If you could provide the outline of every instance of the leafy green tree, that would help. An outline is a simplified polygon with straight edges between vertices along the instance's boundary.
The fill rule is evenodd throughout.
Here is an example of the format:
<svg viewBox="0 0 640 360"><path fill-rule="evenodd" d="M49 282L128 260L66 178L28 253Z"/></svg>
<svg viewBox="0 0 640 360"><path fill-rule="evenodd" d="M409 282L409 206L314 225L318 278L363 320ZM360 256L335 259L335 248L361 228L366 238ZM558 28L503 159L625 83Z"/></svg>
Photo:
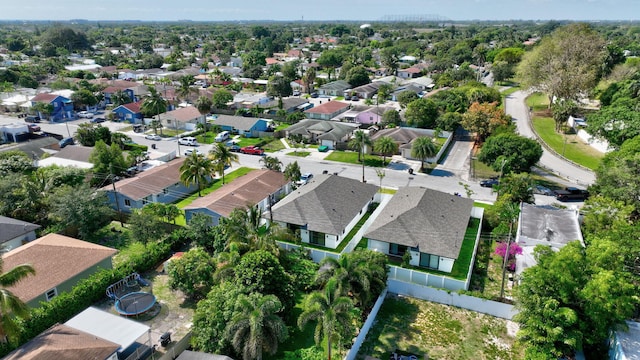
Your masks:
<svg viewBox="0 0 640 360"><path fill-rule="evenodd" d="M263 164L264 168L275 171L280 172L282 171L282 163L277 157L273 156L264 156L258 161Z"/></svg>
<svg viewBox="0 0 640 360"><path fill-rule="evenodd" d="M375 151L383 155L383 164L386 164L386 157L397 153L399 147L397 143L391 137L387 136L382 136L374 142L374 151Z"/></svg>
<svg viewBox="0 0 640 360"><path fill-rule="evenodd" d="M537 141L512 133L503 133L494 136L490 136L484 144L478 157L480 161L492 167L496 171L500 171L504 173L517 172L529 172L534 165L539 161L542 155L542 148Z"/></svg>
<svg viewBox="0 0 640 360"><path fill-rule="evenodd" d="M336 340L341 328L353 329L353 310L354 306L351 300L347 297L342 295L339 283L337 279L330 279L325 285L323 289L312 293L306 300L303 313L298 317L298 326L302 331L308 322L313 321L316 323L314 338L317 346L323 338L327 340L327 359L331 360L332 342Z"/></svg>
<svg viewBox="0 0 640 360"><path fill-rule="evenodd" d="M634 207L626 204L622 201L612 199L599 195L591 196L586 200L584 205L580 210L584 215L583 226L585 234L598 236L599 235L605 235L613 230L629 223L632 218ZM587 241L589 240L587 236Z"/></svg>
<svg viewBox="0 0 640 360"><path fill-rule="evenodd" d="M226 109L227 107L227 103L233 101L233 96L228 90L224 89L218 89L213 93L212 98L213 105L215 108L222 109Z"/></svg>
<svg viewBox="0 0 640 360"><path fill-rule="evenodd" d="M6 340L7 338L12 339L18 337L20 332L20 326L16 320L18 318L23 319L29 317L29 308L25 303L8 289L9 288L31 275L35 275L35 270L32 265L28 264L19 265L6 272L3 271L3 262L0 258L0 314L2 314L0 318L0 338Z"/></svg>
<svg viewBox="0 0 640 360"><path fill-rule="evenodd" d="M491 71L495 81L500 82L505 81L511 78L515 75L515 70L513 65L508 63L505 61L497 61L492 64Z"/></svg>
<svg viewBox="0 0 640 360"><path fill-rule="evenodd" d="M161 220L156 216L138 209L133 211L129 218L128 223L131 235L133 239L142 243L154 242L160 240L166 235L166 231Z"/></svg>
<svg viewBox="0 0 640 360"><path fill-rule="evenodd" d="M117 107L121 105L127 104L132 102L132 100L130 96L125 92L121 90L118 90L112 94L110 99L114 107Z"/></svg>
<svg viewBox="0 0 640 360"><path fill-rule="evenodd" d="M578 95L590 91L598 79L605 57L605 47L603 38L586 23L576 23L567 25L556 30L549 36L542 39L539 45L530 52L525 54L518 69L518 77L522 80L522 84L527 87L535 87L545 92L548 96L551 104L554 98L572 100L577 100Z"/></svg>
<svg viewBox="0 0 640 360"><path fill-rule="evenodd" d="M278 97L279 101L279 108L282 109L282 98L287 96L291 96L293 92L290 81L284 77L279 75L274 75L270 77L267 87L267 95L271 96Z"/></svg>
<svg viewBox="0 0 640 360"><path fill-rule="evenodd" d="M443 131L448 131L452 132L456 130L460 124L462 120L462 114L455 112L447 112L442 114L436 119L436 123L435 128L445 130Z"/></svg>
<svg viewBox="0 0 640 360"><path fill-rule="evenodd" d="M111 179L112 176L118 176L124 174L124 173L128 167L123 155L122 151L118 145L114 144L108 146L101 140L96 143L94 149L90 154L89 161L94 165L92 169L94 176L92 179L92 184L98 184L102 183L107 179Z"/></svg>
<svg viewBox="0 0 640 360"><path fill-rule="evenodd" d="M408 125L420 128L433 128L439 115L438 109L436 104L433 100L426 98L420 98L422 99L415 100L408 104L405 113L405 119Z"/></svg>
<svg viewBox="0 0 640 360"><path fill-rule="evenodd" d="M354 132L354 137L350 140L348 144L351 149L358 152L358 162L363 161L365 148L372 145L372 142L368 134L361 130L359 130Z"/></svg>
<svg viewBox="0 0 640 360"><path fill-rule="evenodd" d="M301 175L301 171L297 161L294 161L294 162L287 164L285 168L283 173L286 179L291 182L297 181L300 177Z"/></svg>
<svg viewBox="0 0 640 360"><path fill-rule="evenodd" d="M418 100L419 98L415 91L410 90L407 90L400 92L397 97L398 102L403 109L407 107L407 105L414 101Z"/></svg>
<svg viewBox="0 0 640 360"><path fill-rule="evenodd" d="M217 143L209 152L209 157L213 163L213 168L222 178L222 184L226 183L225 182L224 173L225 167L232 165L232 161L238 163L238 155L230 151L228 147L221 143Z"/></svg>
<svg viewBox="0 0 640 360"><path fill-rule="evenodd" d="M412 142L411 149L411 156L415 158L420 159L421 163L421 171L425 170L424 169L424 164L425 160L434 156L437 154L437 147L435 143L431 137L418 137Z"/></svg>
<svg viewBox="0 0 640 360"><path fill-rule="evenodd" d="M378 87L377 98L377 104L384 104L390 95L394 88L391 84L383 83Z"/></svg>
<svg viewBox="0 0 640 360"><path fill-rule="evenodd" d="M391 109L386 111L382 114L382 125L386 126L388 125L392 125L396 126L400 124L402 122L402 118L400 116L399 112L396 110Z"/></svg>
<svg viewBox="0 0 640 360"><path fill-rule="evenodd" d="M534 182L529 173L512 173L502 177L499 187L499 192L500 196L508 196L512 202L517 203L523 202L531 204L535 203L535 199L533 193Z"/></svg>
<svg viewBox="0 0 640 360"><path fill-rule="evenodd" d="M399 66L400 50L396 47L388 47L381 50L381 61L384 66L389 70L390 75L396 75L397 70Z"/></svg>
<svg viewBox="0 0 640 360"><path fill-rule="evenodd" d="M322 52L320 56L317 60L317 63L324 68L329 68L329 81L331 81L331 75L335 73L335 69L339 67L343 64L344 60L343 53L336 49L332 49L330 50L326 50Z"/></svg>
<svg viewBox="0 0 640 360"><path fill-rule="evenodd" d="M570 116L574 115L578 109L577 105L571 100L566 100L562 99L558 100L551 106L553 118L555 122L555 128L556 132L560 132Z"/></svg>
<svg viewBox="0 0 640 360"><path fill-rule="evenodd" d="M198 110L200 114L204 116L210 113L211 112L211 108L213 105L213 103L211 99L205 96L201 96L195 101L195 106Z"/></svg>
<svg viewBox="0 0 640 360"><path fill-rule="evenodd" d="M611 147L618 148L627 140L640 135L640 112L637 111L638 107L638 100L625 97L616 99L610 106L603 107L598 111L587 116L588 123L587 130L590 134L608 141Z"/></svg>
<svg viewBox="0 0 640 360"><path fill-rule="evenodd" d="M94 94L90 91L86 89L80 89L71 96L71 100L72 100L76 109L80 109L92 106L95 106L98 102L98 100Z"/></svg>
<svg viewBox="0 0 640 360"><path fill-rule="evenodd" d="M4 174L11 173L31 174L36 168L34 165L34 161L25 152L18 150L10 150L5 152L0 153L0 172Z"/></svg>
<svg viewBox="0 0 640 360"><path fill-rule="evenodd" d="M77 235L80 239L89 239L100 229L108 223L109 223L114 213L110 206L105 192L97 192L87 186L76 187L62 186L54 191L47 199L47 203L49 207L49 219L55 223L58 228L73 236Z"/></svg>
<svg viewBox="0 0 640 360"><path fill-rule="evenodd" d="M346 76L346 80L351 86L353 88L370 83L371 81L369 77L369 73L367 69L363 66L356 66L349 70Z"/></svg>
<svg viewBox="0 0 640 360"><path fill-rule="evenodd" d="M211 289L211 287L214 283L213 277L216 267L216 262L206 251L200 248L193 248L183 254L181 258L172 260L169 264L167 270L169 277L169 286L174 290L179 290L189 297L196 299L202 299Z"/></svg>
<svg viewBox="0 0 640 360"><path fill-rule="evenodd" d="M184 185L188 187L196 183L198 190L198 196L201 197L201 191L206 185L210 176L214 171L215 167L211 159L195 152L188 156L180 168L180 180Z"/></svg>
<svg viewBox="0 0 640 360"><path fill-rule="evenodd" d="M277 314L283 310L282 304L275 295L263 295L254 293L248 296L242 294L237 300L235 313L224 334L237 352L242 354L244 360L262 360L264 351L272 355L277 352L278 344L287 339L288 335L287 327L284 322Z"/></svg>
<svg viewBox="0 0 640 360"><path fill-rule="evenodd" d="M48 103L41 102L37 102L32 106L32 110L36 112L41 117L45 119L49 117L53 112L54 108L52 104Z"/></svg>
<svg viewBox="0 0 640 360"><path fill-rule="evenodd" d="M307 93L311 94L316 77L316 72L315 68L312 67L308 69L307 70L303 77L303 80L307 88Z"/></svg>
<svg viewBox="0 0 640 360"><path fill-rule="evenodd" d="M245 292L245 289L237 286L231 282L223 282L218 285L213 287L205 299L198 302L194 315L193 322L193 328L192 345L198 350L210 353L230 353L232 349L230 344L225 337L225 329L231 321L235 311L235 305L239 296Z"/></svg>

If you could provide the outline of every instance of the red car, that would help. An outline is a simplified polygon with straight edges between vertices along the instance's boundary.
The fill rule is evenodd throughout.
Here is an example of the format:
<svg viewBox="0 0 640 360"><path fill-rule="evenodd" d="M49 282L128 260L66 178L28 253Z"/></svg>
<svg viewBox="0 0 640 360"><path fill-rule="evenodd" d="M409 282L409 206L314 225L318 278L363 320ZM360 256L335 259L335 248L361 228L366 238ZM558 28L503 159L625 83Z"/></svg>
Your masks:
<svg viewBox="0 0 640 360"><path fill-rule="evenodd" d="M252 146L248 146L240 148L240 152L245 154L256 155L264 155L264 150L259 148L260 147Z"/></svg>

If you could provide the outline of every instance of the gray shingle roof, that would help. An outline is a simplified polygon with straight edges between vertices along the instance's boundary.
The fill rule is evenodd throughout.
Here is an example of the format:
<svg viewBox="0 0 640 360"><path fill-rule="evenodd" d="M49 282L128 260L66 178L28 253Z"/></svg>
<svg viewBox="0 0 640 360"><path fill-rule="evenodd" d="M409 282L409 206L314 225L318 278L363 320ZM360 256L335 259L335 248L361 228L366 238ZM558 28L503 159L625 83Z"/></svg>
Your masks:
<svg viewBox="0 0 640 360"><path fill-rule="evenodd" d="M357 124L342 123L334 121L309 119L304 119L286 129L287 134L299 134L305 136L309 135L312 132L319 135L324 134L333 133L332 137L340 139L353 132L358 126Z"/></svg>
<svg viewBox="0 0 640 360"><path fill-rule="evenodd" d="M227 115L220 115L212 122L215 124L221 126L231 126L234 128L245 131L249 130L261 119L252 117L233 116Z"/></svg>
<svg viewBox="0 0 640 360"><path fill-rule="evenodd" d="M19 220L3 216L0 216L0 243L4 243L11 240L35 230L41 227L35 224Z"/></svg>
<svg viewBox="0 0 640 360"><path fill-rule="evenodd" d="M338 176L321 174L316 176L308 183L290 194L273 207L273 220L302 226L306 224L308 229L312 231L336 235L341 234L345 228L361 210L374 196L377 190L377 186Z"/></svg>
<svg viewBox="0 0 640 360"><path fill-rule="evenodd" d="M347 81L342 80L338 80L322 85L319 89L326 90L335 90L339 91L343 90L348 89L351 87Z"/></svg>
<svg viewBox="0 0 640 360"><path fill-rule="evenodd" d="M441 256L457 260L473 207L473 200L421 187L405 187L399 189L366 232L363 237L413 247L418 247L420 252Z"/></svg>

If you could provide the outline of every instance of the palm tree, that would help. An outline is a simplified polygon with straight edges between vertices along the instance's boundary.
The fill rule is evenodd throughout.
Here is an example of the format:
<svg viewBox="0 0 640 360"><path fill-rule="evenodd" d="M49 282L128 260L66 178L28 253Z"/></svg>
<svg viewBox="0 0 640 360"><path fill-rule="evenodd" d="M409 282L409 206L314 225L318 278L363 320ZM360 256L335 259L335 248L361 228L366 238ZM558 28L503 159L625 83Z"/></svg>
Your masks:
<svg viewBox="0 0 640 360"><path fill-rule="evenodd" d="M157 128L162 128L162 124L160 118L160 114L166 112L168 103L156 90L154 87L149 87L150 94L144 99L141 105L141 111L145 114L149 116L157 116L157 125L155 126L152 125L157 135Z"/></svg>
<svg viewBox="0 0 640 360"><path fill-rule="evenodd" d="M207 177L213 173L214 167L211 159L194 151L190 156L188 156L180 168L180 181L187 187L194 183L197 184L199 198L201 195L201 191L207 182Z"/></svg>
<svg viewBox="0 0 640 360"><path fill-rule="evenodd" d="M387 136L383 136L374 142L374 150L379 153L383 155L383 165L386 164L386 156L390 156L394 154L398 151L398 145L391 137Z"/></svg>
<svg viewBox="0 0 640 360"><path fill-rule="evenodd" d="M412 142L411 151L411 157L417 158L421 160L421 171L425 170L424 169L424 161L428 158L430 158L436 155L437 148L432 138L428 137L418 137Z"/></svg>
<svg viewBox="0 0 640 360"><path fill-rule="evenodd" d="M117 90L119 91L114 92L111 97L111 101L115 108L116 107L125 104L131 103L133 101L132 100L129 95L125 92L121 90Z"/></svg>
<svg viewBox="0 0 640 360"><path fill-rule="evenodd" d="M340 287L337 279L330 279L322 290L312 293L306 300L303 313L298 317L298 326L302 330L309 321L316 321L315 338L316 345L319 345L323 336L327 341L328 360L331 360L332 340L338 336L340 326L346 328L352 325L352 313L354 306L351 300L347 297L342 295Z"/></svg>
<svg viewBox="0 0 640 360"><path fill-rule="evenodd" d="M194 78L192 75L186 75L179 78L179 85L175 92L180 96L184 98L188 103L192 95L199 91L191 86L193 82Z"/></svg>
<svg viewBox="0 0 640 360"><path fill-rule="evenodd" d="M292 163L289 163L285 168L284 172L284 176L286 180L292 182L296 181L300 178L301 174L301 171L299 165L296 160Z"/></svg>
<svg viewBox="0 0 640 360"><path fill-rule="evenodd" d="M258 161L262 163L266 169L275 171L280 172L282 171L282 163L277 157L273 156L264 156Z"/></svg>
<svg viewBox="0 0 640 360"><path fill-rule="evenodd" d="M230 151L228 147L221 143L217 143L209 152L209 158L214 162L214 168L222 178L222 184L226 183L225 182L224 177L224 173L225 167L230 166L234 162L238 163L238 155Z"/></svg>
<svg viewBox="0 0 640 360"><path fill-rule="evenodd" d="M29 313L29 309L26 304L6 288L14 285L29 275L35 275L35 270L31 265L27 264L19 265L7 272L2 272L2 260L0 257L0 334L0 338L6 339L9 336L17 336L20 330L15 320L15 317L24 318L28 317Z"/></svg>
<svg viewBox="0 0 640 360"><path fill-rule="evenodd" d="M276 313L280 312L283 308L279 299L274 295L261 295L256 293L249 296L244 295L239 297L236 304L236 312L225 330L225 337L229 340L236 351L242 354L244 360L262 360L263 350L272 355L277 353L278 343L284 341L288 336L287 328L284 322Z"/></svg>
<svg viewBox="0 0 640 360"><path fill-rule="evenodd" d="M213 105L212 101L209 97L203 96L199 96L195 103L195 107L197 108L201 115L207 115L210 111L211 113L211 108Z"/></svg>
<svg viewBox="0 0 640 360"><path fill-rule="evenodd" d="M351 149L358 152L358 162L363 161L364 153L366 146L370 146L372 143L370 138L368 134L361 130L354 132L354 137L350 140L348 144Z"/></svg>
<svg viewBox="0 0 640 360"><path fill-rule="evenodd" d="M311 67L306 71L306 72L303 77L303 79L307 87L307 93L311 93L311 91L313 87L312 86L316 78L316 72L315 68Z"/></svg>

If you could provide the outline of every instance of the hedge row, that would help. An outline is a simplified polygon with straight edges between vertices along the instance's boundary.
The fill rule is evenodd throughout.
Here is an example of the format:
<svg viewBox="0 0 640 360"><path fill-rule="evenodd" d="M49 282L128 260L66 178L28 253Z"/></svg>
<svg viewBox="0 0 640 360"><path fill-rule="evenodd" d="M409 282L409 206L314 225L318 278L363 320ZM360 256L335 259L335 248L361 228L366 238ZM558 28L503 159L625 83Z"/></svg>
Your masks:
<svg viewBox="0 0 640 360"><path fill-rule="evenodd" d="M179 231L156 243L147 243L145 253L131 256L127 261L112 269L99 271L88 278L80 282L69 292L60 294L48 302L44 303L38 308L32 310L28 319L18 322L21 330L19 339L11 339L10 343L0 344L0 357L4 356L14 349L30 340L57 323L64 323L93 304L104 299L106 288L112 284L133 272L142 273L153 269L162 261L169 257L173 251L180 249L188 241Z"/></svg>

